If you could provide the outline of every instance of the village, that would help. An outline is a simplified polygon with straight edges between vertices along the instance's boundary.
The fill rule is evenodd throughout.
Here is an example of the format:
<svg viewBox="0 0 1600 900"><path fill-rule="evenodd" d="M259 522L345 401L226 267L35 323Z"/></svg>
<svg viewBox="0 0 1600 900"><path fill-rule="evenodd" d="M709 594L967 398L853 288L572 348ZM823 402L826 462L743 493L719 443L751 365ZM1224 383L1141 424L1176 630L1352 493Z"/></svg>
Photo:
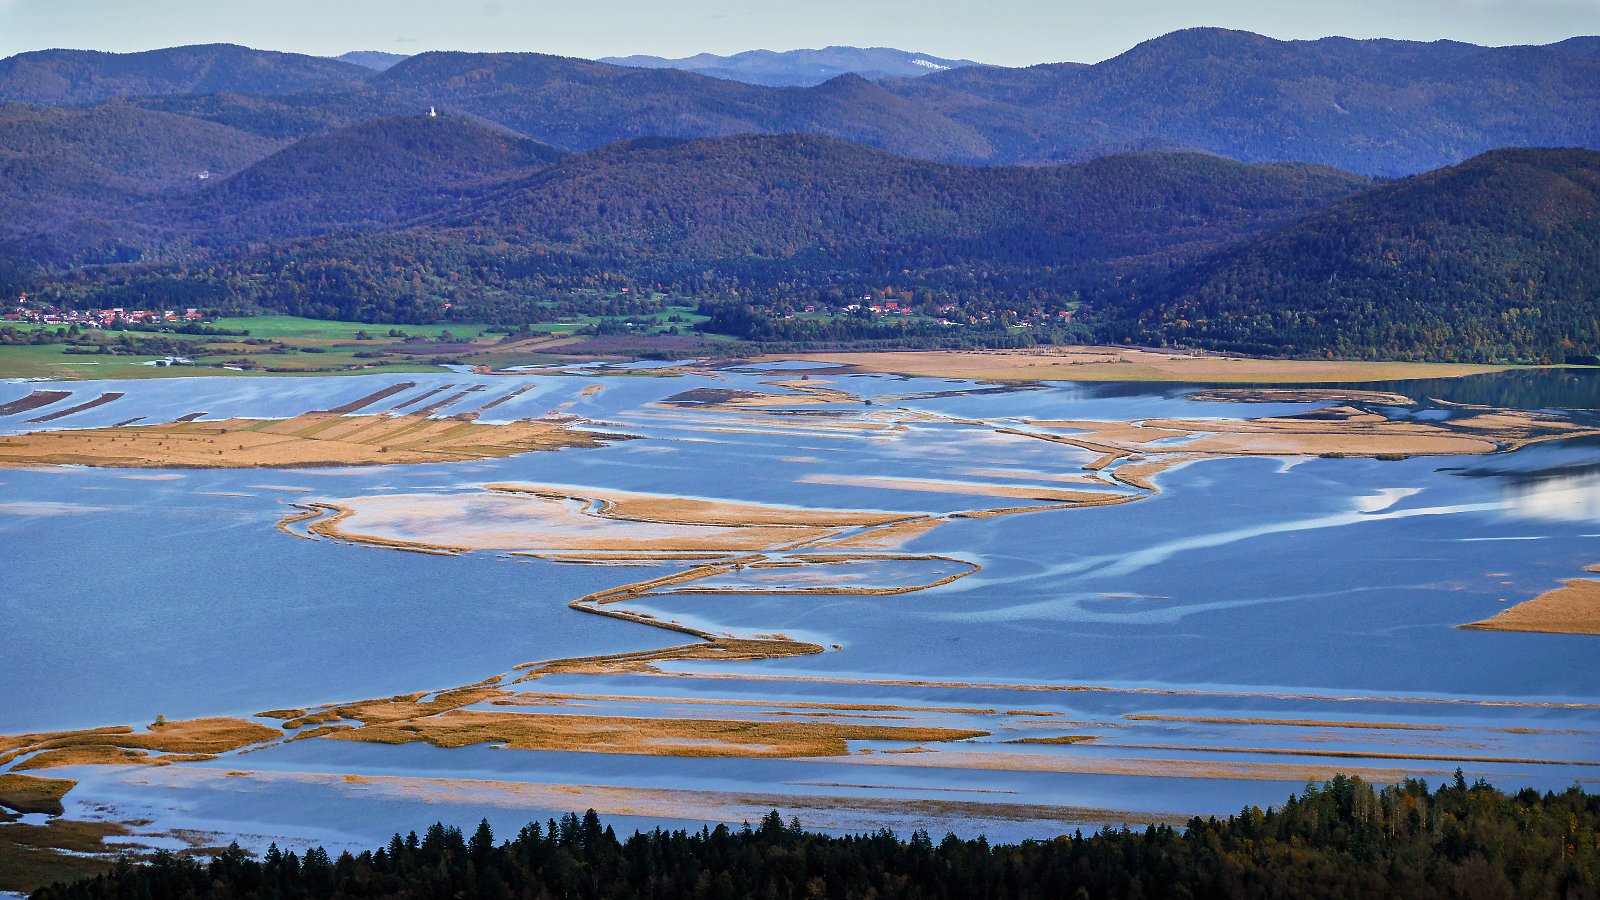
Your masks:
<svg viewBox="0 0 1600 900"><path fill-rule="evenodd" d="M0 320L7 322L71 326L81 328L118 328L129 326L204 324L214 319L195 308L188 308L181 312L174 310L127 309L122 307L88 310L63 309L51 304L30 300L25 293L18 297L15 306L0 314Z"/></svg>

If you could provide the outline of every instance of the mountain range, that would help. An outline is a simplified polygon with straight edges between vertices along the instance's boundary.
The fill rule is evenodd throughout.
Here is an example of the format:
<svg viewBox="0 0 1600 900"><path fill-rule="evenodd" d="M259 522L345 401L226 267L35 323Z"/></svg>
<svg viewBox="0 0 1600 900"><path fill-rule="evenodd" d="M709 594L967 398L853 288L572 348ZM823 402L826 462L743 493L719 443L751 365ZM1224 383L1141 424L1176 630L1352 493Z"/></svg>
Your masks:
<svg viewBox="0 0 1600 900"><path fill-rule="evenodd" d="M53 50L0 60L0 289L82 304L269 309L371 321L425 321L446 314L514 325L580 310L585 296L665 296L699 303L717 329L771 343L1030 340L1007 323L1049 323L1056 338L1164 342L1268 354L1542 361L1590 357L1600 351L1600 202L1600 64L1600 39L1511 48L1334 39L1289 43L1237 32L1198 30L1167 35L1098 65L1057 64L1018 70L970 64L913 78L844 74L812 86L775 87L684 71L526 54L425 53L397 60L356 55L360 63L213 45L122 55ZM805 306L844 313L854 299L889 290L926 315L912 323L794 316Z"/></svg>
<svg viewBox="0 0 1600 900"><path fill-rule="evenodd" d="M915 77L977 64L970 60L945 58L890 48L831 47L785 51L753 50L725 56L707 53L673 59L647 55L600 58L601 62L633 67L678 69L718 78L771 86L812 86L843 74L853 74L872 80Z"/></svg>
<svg viewBox="0 0 1600 900"><path fill-rule="evenodd" d="M355 63L227 46L189 47L125 55L71 51L29 52L0 61L0 100L77 106L121 95L142 106L223 124L275 141L297 139L372 118L437 109L486 119L571 153L641 136L712 137L743 133L813 132L936 161L984 164L1063 162L1134 149L1194 149L1246 161L1306 161L1387 178L1419 173L1505 146L1600 146L1600 38L1576 38L1549 46L1491 48L1459 43L1343 39L1280 41L1244 32L1194 28L1155 38L1098 65L1052 64L1019 69L970 65L910 78L841 75L808 87L773 87L672 68L641 68L530 53L423 52L379 71Z"/></svg>

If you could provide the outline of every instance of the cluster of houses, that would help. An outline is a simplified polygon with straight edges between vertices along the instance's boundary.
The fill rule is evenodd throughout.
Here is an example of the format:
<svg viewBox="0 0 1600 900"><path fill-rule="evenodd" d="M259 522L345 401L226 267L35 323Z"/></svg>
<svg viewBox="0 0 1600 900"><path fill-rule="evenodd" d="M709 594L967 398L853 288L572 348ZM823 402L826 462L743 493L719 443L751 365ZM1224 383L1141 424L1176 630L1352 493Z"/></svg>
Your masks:
<svg viewBox="0 0 1600 900"><path fill-rule="evenodd" d="M30 302L24 294L18 300L16 306L0 315L4 321L71 326L82 328L106 328L118 325L147 325L203 323L209 319L197 309L190 308L183 311L132 309L120 307L92 310L77 310L63 309L47 304Z"/></svg>

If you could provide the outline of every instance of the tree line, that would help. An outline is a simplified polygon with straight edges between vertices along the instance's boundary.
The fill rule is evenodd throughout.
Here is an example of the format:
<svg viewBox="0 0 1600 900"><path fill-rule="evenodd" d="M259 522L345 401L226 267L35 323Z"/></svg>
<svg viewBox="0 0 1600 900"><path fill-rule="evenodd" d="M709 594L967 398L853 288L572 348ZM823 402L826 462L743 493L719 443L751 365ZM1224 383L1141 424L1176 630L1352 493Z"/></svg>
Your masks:
<svg viewBox="0 0 1600 900"><path fill-rule="evenodd" d="M992 844L982 837L934 839L921 829L905 839L887 830L839 837L809 832L773 811L754 826L648 831L622 839L593 812L527 825L509 840L497 841L486 820L470 835L442 824L391 839L382 849L334 857L320 849L284 854L275 845L259 860L234 845L208 861L161 853L148 862L123 861L106 875L38 890L31 900L338 900L349 898L440 900L556 900L811 898L878 900L950 898L1147 898L1151 900L1218 898L1589 898L1600 896L1600 799L1575 787L1562 792L1508 794L1482 782L1468 784L1459 773L1435 790L1417 779L1382 788L1342 775L1266 810L1250 806L1225 819L1195 818L1182 828L1113 829L1016 844Z"/></svg>

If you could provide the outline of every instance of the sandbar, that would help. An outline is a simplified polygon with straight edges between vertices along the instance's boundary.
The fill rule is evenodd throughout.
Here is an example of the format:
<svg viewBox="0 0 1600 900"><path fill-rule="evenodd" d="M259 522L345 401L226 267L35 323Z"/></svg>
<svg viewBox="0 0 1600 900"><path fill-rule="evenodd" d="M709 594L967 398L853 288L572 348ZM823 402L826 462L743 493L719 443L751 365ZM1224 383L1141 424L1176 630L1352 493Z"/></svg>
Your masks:
<svg viewBox="0 0 1600 900"><path fill-rule="evenodd" d="M845 352L788 354L761 358L757 362L795 360L845 367L851 370L946 378L1003 381L1146 381L1274 384L1364 382L1455 377L1501 371L1506 367L1462 364L1397 362L1317 361L1239 358L1183 351L1165 351L1112 347L1075 346L1020 350Z"/></svg>

